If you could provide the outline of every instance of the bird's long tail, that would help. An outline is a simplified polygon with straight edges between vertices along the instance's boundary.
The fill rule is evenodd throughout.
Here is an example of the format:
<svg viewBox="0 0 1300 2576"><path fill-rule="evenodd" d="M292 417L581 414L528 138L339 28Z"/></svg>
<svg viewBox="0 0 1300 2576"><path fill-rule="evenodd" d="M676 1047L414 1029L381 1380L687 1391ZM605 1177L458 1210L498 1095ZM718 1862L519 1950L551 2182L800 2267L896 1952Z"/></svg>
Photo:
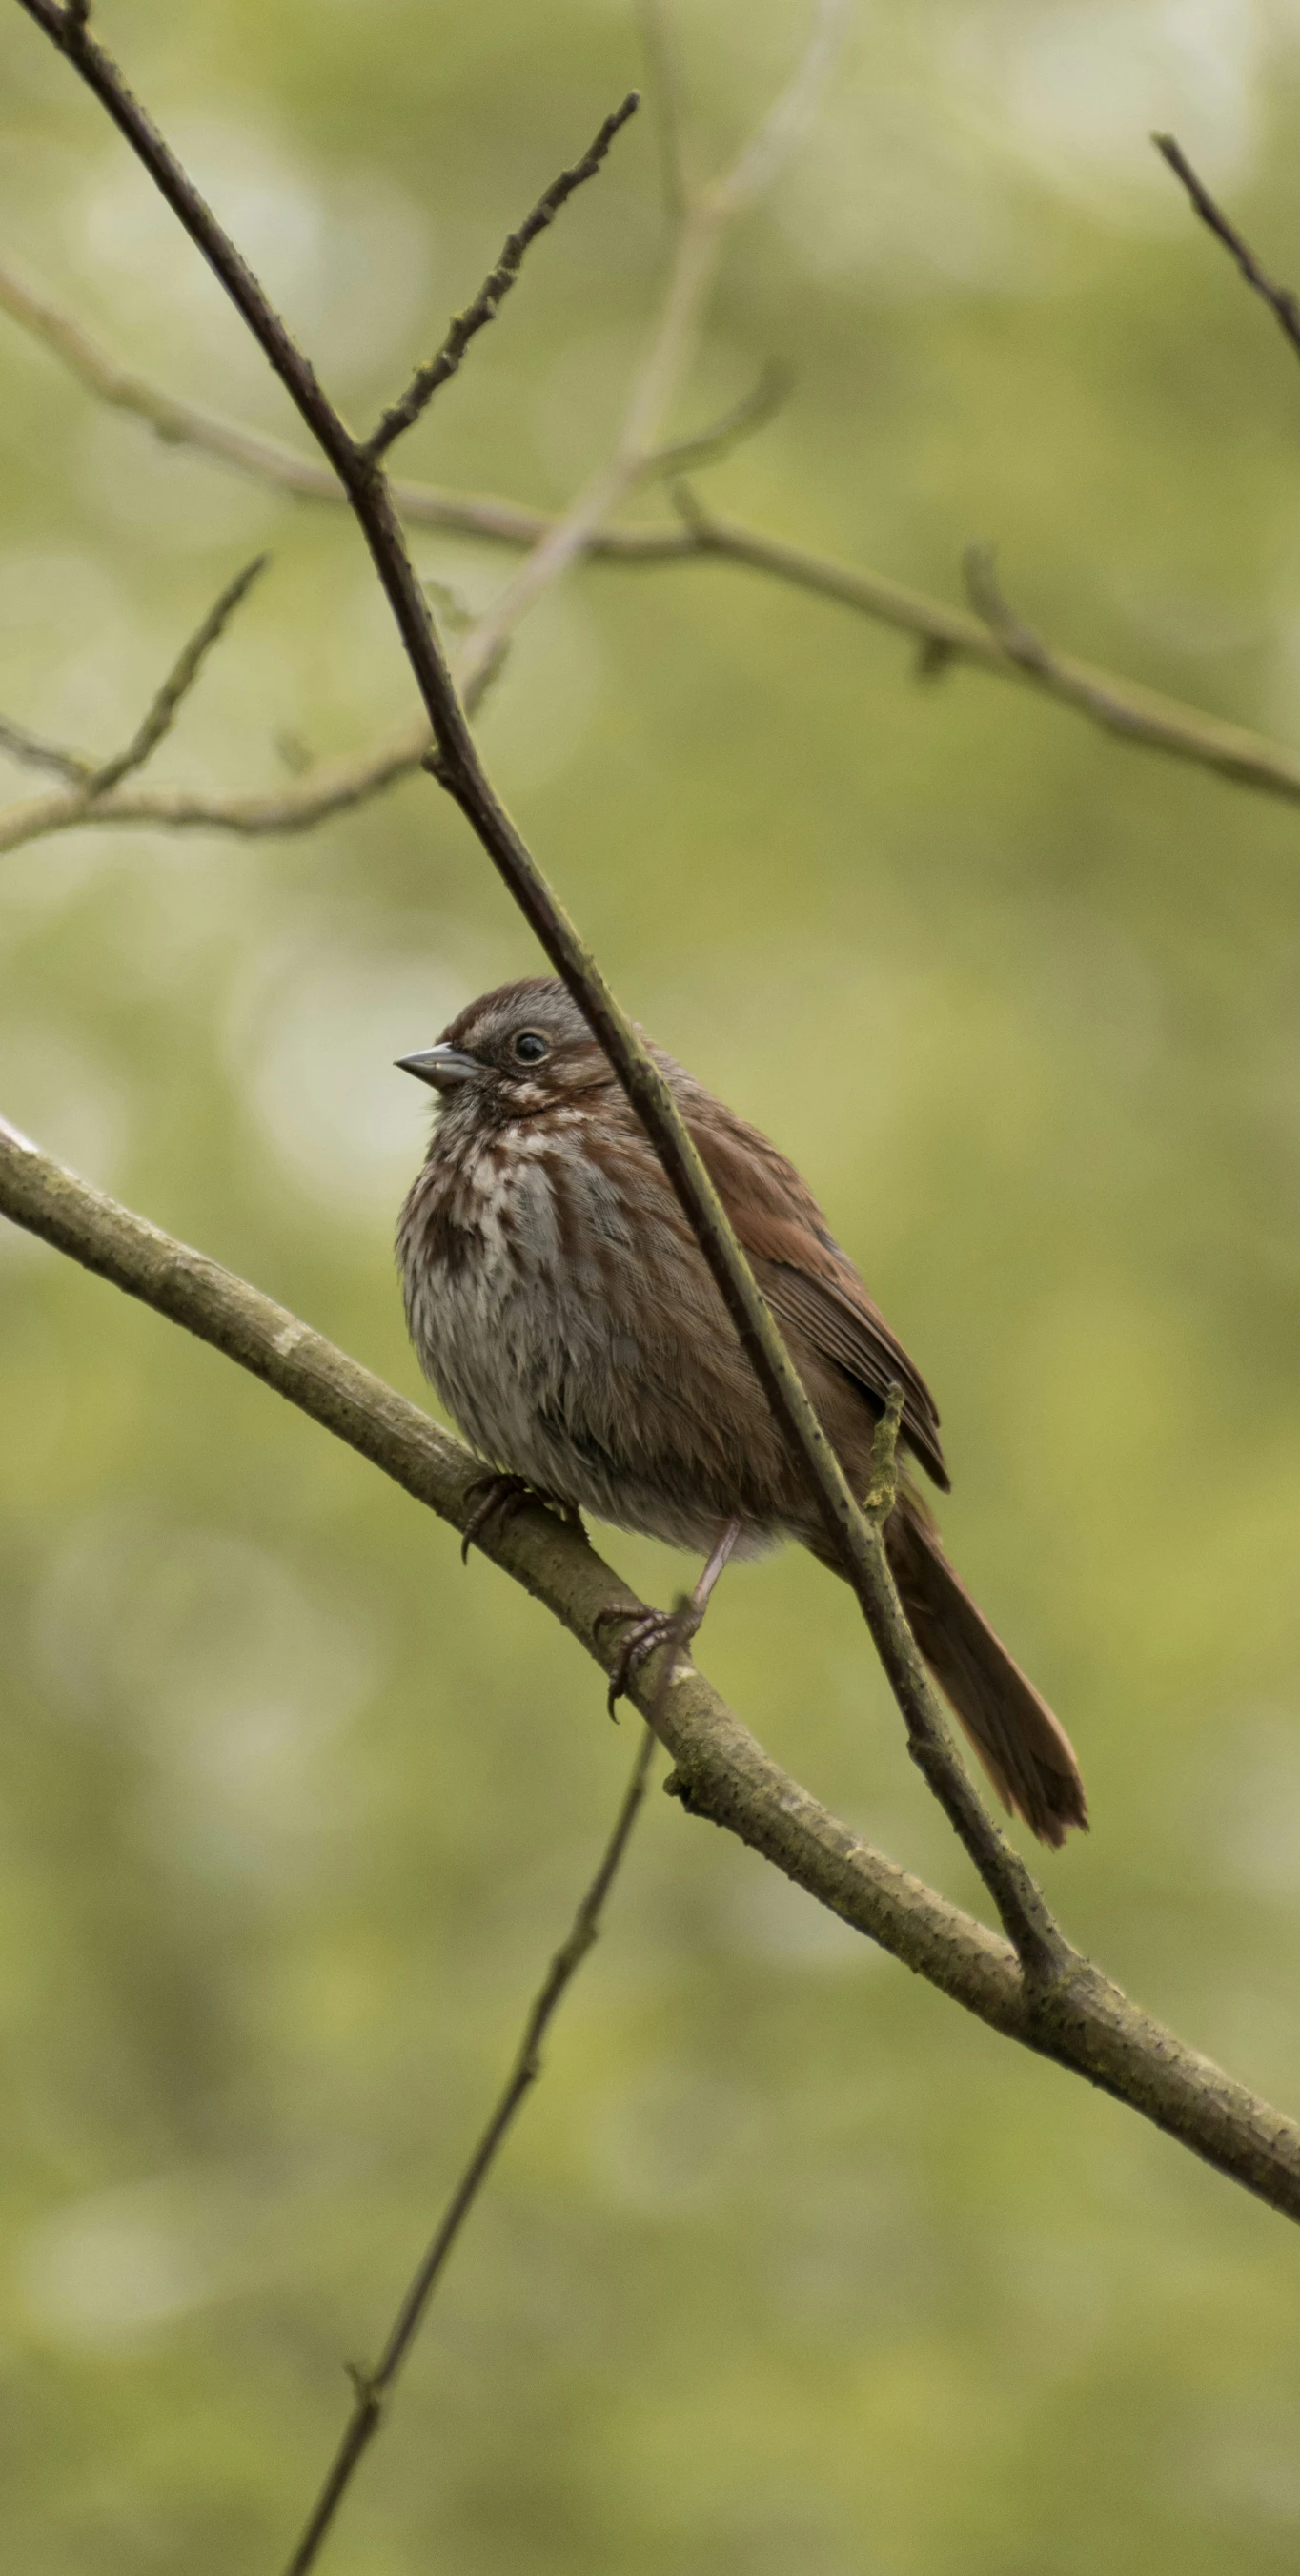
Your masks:
<svg viewBox="0 0 1300 2576"><path fill-rule="evenodd" d="M1010 1656L945 1558L924 1505L904 1488L886 1531L887 1553L918 1648L965 1731L1004 1804L1022 1817L1042 1842L1059 1848L1071 1827L1087 1828L1086 1794L1074 1750L1054 1714Z"/></svg>

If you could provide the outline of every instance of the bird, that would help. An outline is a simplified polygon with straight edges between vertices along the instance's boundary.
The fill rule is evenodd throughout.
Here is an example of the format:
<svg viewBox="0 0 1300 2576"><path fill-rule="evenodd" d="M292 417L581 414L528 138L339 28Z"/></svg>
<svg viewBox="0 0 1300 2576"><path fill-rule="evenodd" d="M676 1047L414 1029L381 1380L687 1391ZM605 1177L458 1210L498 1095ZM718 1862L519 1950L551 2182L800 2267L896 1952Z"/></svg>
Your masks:
<svg viewBox="0 0 1300 2576"><path fill-rule="evenodd" d="M397 1251L408 1329L423 1372L485 1466L485 1511L529 1493L575 1520L582 1512L705 1557L685 1632L693 1634L724 1564L792 1538L837 1573L842 1571L804 1475L777 1424L672 1186L598 1039L561 981L539 975L501 985L464 1007L436 1043L397 1062L439 1095L430 1145L398 1218ZM911 1465L949 1491L936 1402L792 1163L665 1052L651 1046L855 1497L869 1490L874 1432L893 1386L902 1389L897 1500L884 1532L887 1557L918 1648L1003 1803L1051 1848L1089 1820L1079 1763L1060 1722L999 1639L948 1561ZM665 1641L668 1620L654 1613L632 1635L634 1653Z"/></svg>

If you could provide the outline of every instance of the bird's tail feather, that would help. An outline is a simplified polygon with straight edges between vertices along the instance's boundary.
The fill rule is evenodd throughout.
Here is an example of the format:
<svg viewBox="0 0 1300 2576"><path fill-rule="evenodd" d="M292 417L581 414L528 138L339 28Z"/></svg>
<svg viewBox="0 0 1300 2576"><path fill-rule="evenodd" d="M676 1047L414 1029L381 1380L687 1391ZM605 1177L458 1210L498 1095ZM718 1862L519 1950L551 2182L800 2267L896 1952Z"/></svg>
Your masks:
<svg viewBox="0 0 1300 2576"><path fill-rule="evenodd" d="M1087 1828L1085 1789L1073 1748L1054 1714L1005 1649L944 1556L921 1502L905 1490L886 1530L887 1553L918 1648L953 1709L1005 1806L1022 1817L1041 1841L1058 1848L1071 1827Z"/></svg>

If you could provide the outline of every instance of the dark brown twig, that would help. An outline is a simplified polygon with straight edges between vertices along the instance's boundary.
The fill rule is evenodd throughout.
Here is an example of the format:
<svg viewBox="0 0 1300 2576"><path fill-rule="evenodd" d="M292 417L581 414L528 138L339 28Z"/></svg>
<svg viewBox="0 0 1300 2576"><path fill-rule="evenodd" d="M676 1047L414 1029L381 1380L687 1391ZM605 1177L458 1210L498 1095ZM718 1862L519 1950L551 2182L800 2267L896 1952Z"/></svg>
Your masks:
<svg viewBox="0 0 1300 2576"><path fill-rule="evenodd" d="M142 768L169 730L182 703L195 682L209 651L217 642L230 619L264 569L270 557L261 553L230 581L177 658L130 743L121 753L91 772L86 781L86 793L91 799L100 796Z"/></svg>
<svg viewBox="0 0 1300 2576"><path fill-rule="evenodd" d="M386 410L365 444L365 452L376 459L384 455L394 441L417 421L436 392L456 373L474 336L495 318L501 302L517 280L527 249L548 228L573 192L598 172L617 133L639 107L639 93L634 91L606 118L586 155L552 182L519 228L508 236L502 254L471 304L453 319L443 344L433 358L417 371L403 396Z"/></svg>
<svg viewBox="0 0 1300 2576"><path fill-rule="evenodd" d="M568 1987L599 1935L602 1913L644 1800L657 1741L652 1723L645 1724L628 1783L602 1857L529 2012L511 2070L445 2208L443 2216L407 2290L374 2370L353 2369L354 2405L334 2457L285 2574L303 2576L314 2564L358 2465L382 2423L386 2404L461 2230L484 2185L525 2098L542 2071L542 2042Z"/></svg>
<svg viewBox="0 0 1300 2576"><path fill-rule="evenodd" d="M1249 286L1268 304L1293 349L1300 355L1300 302L1295 293L1271 280L1260 265L1252 250L1209 194L1173 135L1156 133L1150 139L1185 189L1196 213L1229 252Z"/></svg>
<svg viewBox="0 0 1300 2576"><path fill-rule="evenodd" d="M1069 1975L1072 1956L1030 1871L993 1822L951 1742L942 1705L909 1636L876 1537L864 1519L768 1309L682 1116L672 1091L556 897L484 772L403 536L380 460L354 439L246 262L129 89L111 57L86 30L71 30L55 0L21 0L21 5L65 53L100 100L221 282L348 492L426 707L437 748L427 764L461 809L599 1042L657 1151L792 1454L799 1462L843 1571L854 1590L906 1724L910 1748L924 1747L926 1777L983 1881L1036 1992ZM732 194L752 189L819 67L839 7L823 0L816 58L811 57L733 173Z"/></svg>

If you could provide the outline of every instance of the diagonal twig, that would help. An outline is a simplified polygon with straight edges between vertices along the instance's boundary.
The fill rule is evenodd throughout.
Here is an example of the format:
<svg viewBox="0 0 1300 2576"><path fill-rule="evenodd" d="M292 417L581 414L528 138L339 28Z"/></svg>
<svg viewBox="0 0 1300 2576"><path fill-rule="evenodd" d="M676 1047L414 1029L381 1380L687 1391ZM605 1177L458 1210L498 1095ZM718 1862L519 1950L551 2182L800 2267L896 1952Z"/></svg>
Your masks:
<svg viewBox="0 0 1300 2576"><path fill-rule="evenodd" d="M807 129L849 25L853 0L817 0L811 34L790 78L737 155L729 170L708 191L720 208L731 215L769 189L773 177Z"/></svg>
<svg viewBox="0 0 1300 2576"><path fill-rule="evenodd" d="M1247 282L1273 312L1283 332L1295 351L1300 355L1300 298L1291 290L1270 279L1247 244L1210 195L1173 135L1156 133L1150 139L1183 185L1198 216L1227 249Z"/></svg>
<svg viewBox="0 0 1300 2576"><path fill-rule="evenodd" d="M96 764L87 756L47 742L7 718L0 718L0 749L25 765L47 769L82 788L95 774Z"/></svg>
<svg viewBox="0 0 1300 2576"><path fill-rule="evenodd" d="M663 442L647 455L640 480L678 477L720 461L739 444L772 421L788 397L793 379L789 368L776 361L767 362L753 388L703 430Z"/></svg>
<svg viewBox="0 0 1300 2576"><path fill-rule="evenodd" d="M654 1725L644 1725L631 1773L597 1869L579 1903L566 1938L555 1953L528 2014L511 2069L447 2203L442 2218L407 2289L374 2370L353 2369L354 2403L345 2429L286 2570L286 2576L308 2576L363 2456L381 2426L389 2397L458 2238L525 2099L542 2071L542 2046L551 2023L575 1975L599 1936L604 1908L646 1796L657 1741ZM671 1651L665 1658L661 1697L672 1667Z"/></svg>
<svg viewBox="0 0 1300 2576"><path fill-rule="evenodd" d="M548 227L576 189L598 173L619 130L639 108L639 93L632 91L604 121L587 153L548 187L519 228L508 236L501 256L471 304L455 317L435 357L417 370L403 396L386 410L364 445L366 454L378 459L419 418L436 392L456 373L474 336L494 319L502 301L517 280L525 254L535 239Z"/></svg>
<svg viewBox="0 0 1300 2576"><path fill-rule="evenodd" d="M198 677L204 660L270 558L261 553L230 581L181 651L127 747L105 762L46 742L7 719L0 718L0 748L29 765L51 769L68 781L70 790L69 821L84 820L86 804L105 796L145 765L170 728L183 701ZM0 818L0 849L5 845L4 818Z"/></svg>
<svg viewBox="0 0 1300 2576"><path fill-rule="evenodd" d="M228 583L191 638L187 641L150 705L138 729L124 750L99 767L92 768L85 782L85 794L93 799L106 793L145 765L172 725L182 703L198 677L204 661L231 618L268 563L269 557L264 553L256 557Z"/></svg>

